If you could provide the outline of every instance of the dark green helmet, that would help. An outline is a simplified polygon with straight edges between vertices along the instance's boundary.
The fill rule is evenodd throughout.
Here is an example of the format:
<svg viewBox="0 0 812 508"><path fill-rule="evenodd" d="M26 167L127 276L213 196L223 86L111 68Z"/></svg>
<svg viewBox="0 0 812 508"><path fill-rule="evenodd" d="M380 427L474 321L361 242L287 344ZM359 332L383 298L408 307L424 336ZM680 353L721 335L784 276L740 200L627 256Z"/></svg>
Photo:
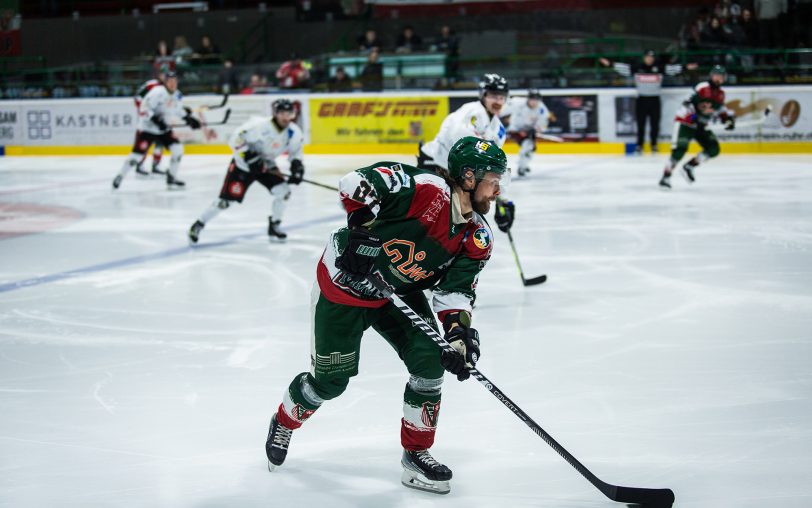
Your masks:
<svg viewBox="0 0 812 508"><path fill-rule="evenodd" d="M709 75L720 74L718 75L726 76L726 71L725 67L722 66L717 64L712 67L709 73Z"/></svg>
<svg viewBox="0 0 812 508"><path fill-rule="evenodd" d="M462 181L466 169L473 170L476 181L482 180L486 172L492 172L501 175L506 175L508 171L506 155L502 149L493 141L480 139L472 136L467 136L457 141L449 151L448 160L449 175L456 181Z"/></svg>

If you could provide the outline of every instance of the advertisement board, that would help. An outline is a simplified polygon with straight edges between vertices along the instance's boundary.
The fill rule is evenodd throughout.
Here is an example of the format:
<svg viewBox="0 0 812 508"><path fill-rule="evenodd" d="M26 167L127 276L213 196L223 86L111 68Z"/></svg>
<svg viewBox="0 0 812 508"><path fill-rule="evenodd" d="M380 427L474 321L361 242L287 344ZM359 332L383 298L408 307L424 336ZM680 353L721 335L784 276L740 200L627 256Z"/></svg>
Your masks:
<svg viewBox="0 0 812 508"><path fill-rule="evenodd" d="M732 111L741 122L760 118L768 105L773 109L764 123L754 126L742 126L732 131L719 131L716 136L722 141L735 143L812 141L812 87L799 86L791 87L725 88L726 96L726 107ZM601 141L616 141L635 142L636 122L634 114L634 92L626 92L612 91L601 97L601 107L606 115L613 118L612 129L602 125ZM691 88L665 89L662 96L662 116L660 124L660 141L670 141L673 130L675 113L691 93Z"/></svg>
<svg viewBox="0 0 812 508"><path fill-rule="evenodd" d="M314 98L310 100L310 144L375 144L416 143L424 139L430 139L438 131L442 121L448 115L448 98L443 96L349 97L338 97Z"/></svg>

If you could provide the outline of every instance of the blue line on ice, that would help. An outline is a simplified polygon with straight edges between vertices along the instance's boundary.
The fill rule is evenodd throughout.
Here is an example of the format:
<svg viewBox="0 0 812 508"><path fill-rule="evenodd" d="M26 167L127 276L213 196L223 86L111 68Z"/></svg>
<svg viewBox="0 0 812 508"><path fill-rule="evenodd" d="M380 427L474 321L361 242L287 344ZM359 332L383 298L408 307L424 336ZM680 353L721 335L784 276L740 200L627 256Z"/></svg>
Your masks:
<svg viewBox="0 0 812 508"><path fill-rule="evenodd" d="M219 247L263 235L265 233L252 233L235 236L219 242L207 243L181 247L144 255L126 258L76 269L8 283L0 284L0 293L46 284L90 273L94 273L112 269L145 263L156 260L169 258L197 250ZM294 230L304 228L308 226L338 220L345 215L331 215L329 216L310 220L288 226L285 230Z"/></svg>

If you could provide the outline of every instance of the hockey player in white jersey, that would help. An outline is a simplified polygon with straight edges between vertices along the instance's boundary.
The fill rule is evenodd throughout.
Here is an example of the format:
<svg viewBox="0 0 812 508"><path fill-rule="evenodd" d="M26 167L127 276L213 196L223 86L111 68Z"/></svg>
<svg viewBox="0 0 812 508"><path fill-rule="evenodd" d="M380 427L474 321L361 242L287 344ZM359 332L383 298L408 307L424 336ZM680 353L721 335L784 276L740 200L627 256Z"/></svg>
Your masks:
<svg viewBox="0 0 812 508"><path fill-rule="evenodd" d="M508 137L520 146L518 169L518 176L524 176L530 172L530 162L536 149L536 137L546 131L550 118L550 112L543 102L541 95L537 90L529 89L526 97L512 97L500 114L502 120L508 124L507 131Z"/></svg>
<svg viewBox="0 0 812 508"><path fill-rule="evenodd" d="M293 104L288 99L279 99L273 102L273 117L254 118L239 127L232 135L229 142L234 154L219 195L192 225L188 233L190 241L194 243L198 241L200 232L208 222L233 202L241 203L248 188L255 181L266 187L273 196L272 212L269 217L268 234L271 238L285 239L287 235L279 229L287 201L290 196L290 185L296 185L300 183L304 174L303 157L303 135L299 126L293 122L295 112ZM276 165L276 158L287 151L290 162L290 175L286 180Z"/></svg>
<svg viewBox="0 0 812 508"><path fill-rule="evenodd" d="M504 78L496 74L485 74L479 85L479 100L466 103L445 118L435 139L420 147L417 166L422 169L432 169L437 166L447 170L448 153L451 147L460 139L467 136L472 136L497 142L498 146L502 147L506 138L506 130L500 119L500 113L506 102L509 91L508 83Z"/></svg>
<svg viewBox="0 0 812 508"><path fill-rule="evenodd" d="M166 177L166 181L169 188L184 188L185 183L177 179L179 164L183 154L183 146L174 135L169 122L174 118L182 118L188 126L194 129L199 129L201 125L200 121L191 114L191 109L182 107L182 95L178 89L178 76L171 71L166 74L166 80L163 86L157 86L148 92L141 103L139 111L138 128L133 148L113 182L113 188L117 189L128 172L137 167L151 144L160 144L168 148L171 154L170 165Z"/></svg>
<svg viewBox="0 0 812 508"><path fill-rule="evenodd" d="M438 167L447 170L448 152L455 142L464 137L471 136L493 141L501 148L505 143L507 132L500 118L500 114L506 103L509 92L509 87L506 79L497 74L485 74L479 84L479 100L464 104L445 118L435 139L421 146L417 158L417 168L434 171ZM494 217L500 231L507 232L513 224L515 213L515 205L506 199L497 198Z"/></svg>

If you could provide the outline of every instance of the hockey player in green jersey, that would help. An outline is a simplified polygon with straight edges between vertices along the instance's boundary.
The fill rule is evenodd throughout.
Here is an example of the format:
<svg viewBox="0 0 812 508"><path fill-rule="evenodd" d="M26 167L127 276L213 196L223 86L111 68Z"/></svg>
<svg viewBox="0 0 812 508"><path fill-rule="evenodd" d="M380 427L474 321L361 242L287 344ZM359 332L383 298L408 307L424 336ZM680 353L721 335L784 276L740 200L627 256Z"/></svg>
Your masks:
<svg viewBox="0 0 812 508"><path fill-rule="evenodd" d="M666 163L659 185L667 190L671 188L670 178L674 169L685 154L692 139L697 141L703 150L682 166L682 173L689 183L695 182L695 169L702 163L720 154L720 148L718 140L711 130L707 129L710 122L716 118L725 124L725 130L733 130L735 126L735 115L725 107L725 93L721 87L726 78L726 71L722 66L716 65L711 69L708 81L698 84L676 113L670 158Z"/></svg>
<svg viewBox="0 0 812 508"><path fill-rule="evenodd" d="M475 365L480 354L478 333L470 324L478 277L491 255L493 236L484 216L509 179L506 156L495 142L467 136L455 143L448 154L448 169L437 173L394 162L381 162L353 171L342 178L339 185L342 203L348 214L348 226L333 231L317 268L318 288L314 288L310 371L295 375L272 419L265 447L271 470L284 462L293 431L301 426L326 401L340 396L357 372L362 333L371 326L391 344L408 369L400 431L404 485L436 493L449 493L452 472L428 453L434 441L439 412L444 369L452 373L461 381L469 377L468 367ZM382 279L423 318L436 325L423 290L433 289L432 305L447 340L458 352L444 353L391 303L374 289L368 277Z"/></svg>

